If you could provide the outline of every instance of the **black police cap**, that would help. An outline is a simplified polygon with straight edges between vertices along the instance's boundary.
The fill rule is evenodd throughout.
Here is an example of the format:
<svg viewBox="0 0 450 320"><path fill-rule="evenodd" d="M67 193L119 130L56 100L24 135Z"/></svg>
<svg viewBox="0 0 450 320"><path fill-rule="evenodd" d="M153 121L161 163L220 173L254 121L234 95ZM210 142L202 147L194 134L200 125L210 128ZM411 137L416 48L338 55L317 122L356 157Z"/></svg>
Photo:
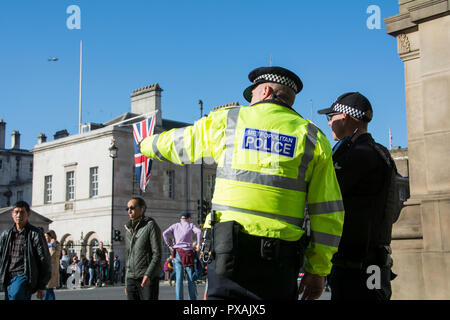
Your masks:
<svg viewBox="0 0 450 320"><path fill-rule="evenodd" d="M336 101L328 108L317 111L320 114L341 113L345 113L357 119L365 122L369 122L372 120L373 112L372 107L369 101L365 96L358 92L348 92L338 97Z"/></svg>
<svg viewBox="0 0 450 320"><path fill-rule="evenodd" d="M249 102L251 102L252 96L252 91L254 87L262 83L268 82L281 84L289 87L297 94L302 90L303 84L299 77L294 73L284 68L280 67L260 67L250 72L248 78L253 84L247 88L245 90L243 94L245 99Z"/></svg>

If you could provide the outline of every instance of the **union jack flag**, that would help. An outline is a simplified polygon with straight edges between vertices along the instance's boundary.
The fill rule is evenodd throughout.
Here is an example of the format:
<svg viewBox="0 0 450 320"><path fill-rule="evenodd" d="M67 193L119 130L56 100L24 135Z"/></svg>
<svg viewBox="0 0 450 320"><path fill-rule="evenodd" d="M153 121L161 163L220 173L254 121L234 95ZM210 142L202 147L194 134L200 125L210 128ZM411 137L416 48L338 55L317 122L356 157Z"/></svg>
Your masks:
<svg viewBox="0 0 450 320"><path fill-rule="evenodd" d="M133 124L133 132L134 140L135 156L134 154L137 181L139 182L140 189L144 192L150 180L150 173L152 164L152 160L140 153L139 146L140 142L149 136L153 135L155 125L156 121L156 114L152 117L137 123Z"/></svg>

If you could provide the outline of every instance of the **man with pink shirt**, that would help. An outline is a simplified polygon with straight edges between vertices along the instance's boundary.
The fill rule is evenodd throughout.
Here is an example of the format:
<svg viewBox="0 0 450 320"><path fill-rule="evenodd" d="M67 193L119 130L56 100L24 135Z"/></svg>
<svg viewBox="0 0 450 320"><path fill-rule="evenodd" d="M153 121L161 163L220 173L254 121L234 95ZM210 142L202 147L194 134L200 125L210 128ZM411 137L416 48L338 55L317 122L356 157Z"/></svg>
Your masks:
<svg viewBox="0 0 450 320"><path fill-rule="evenodd" d="M197 238L195 250L198 251L201 240L201 230L190 221L190 213L182 213L180 216L180 222L172 225L163 232L163 239L170 249L174 258L174 265L176 276L176 300L184 300L183 279L184 270L185 268L188 280L188 291L190 300L196 300L197 294L196 285L193 279L194 271L194 260L195 254L193 244L193 235L195 234ZM173 239L169 240L171 236Z"/></svg>

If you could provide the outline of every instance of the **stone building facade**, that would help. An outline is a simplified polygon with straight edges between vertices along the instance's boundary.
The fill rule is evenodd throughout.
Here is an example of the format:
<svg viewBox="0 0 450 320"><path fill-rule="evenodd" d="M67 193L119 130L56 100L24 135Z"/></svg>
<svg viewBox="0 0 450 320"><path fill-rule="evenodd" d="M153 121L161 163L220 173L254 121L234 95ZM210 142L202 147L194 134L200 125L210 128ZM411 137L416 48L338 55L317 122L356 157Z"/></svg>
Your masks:
<svg viewBox="0 0 450 320"><path fill-rule="evenodd" d="M8 207L0 208L0 235L4 231L12 227L14 224L12 217L13 206ZM33 225L42 228L45 232L49 230L49 226L52 221L33 210L31 210L30 216L28 222Z"/></svg>
<svg viewBox="0 0 450 320"><path fill-rule="evenodd" d="M33 159L33 155L30 151L21 149L20 146L20 135L19 131L14 130L11 135L11 149L6 149L5 139L6 137L6 123L0 118L0 208L4 207L8 207L12 205L17 201L22 200L27 201L31 206L32 194L32 181Z"/></svg>
<svg viewBox="0 0 450 320"><path fill-rule="evenodd" d="M112 241L112 229L120 231L123 239L125 234L124 225L129 219L126 207L128 200L133 196L142 196L148 205L147 214L155 218L162 231L172 224L179 221L178 215L182 212L190 212L194 223L198 223L198 215L197 202L200 198L200 165L177 166L166 162L153 161L150 182L145 193L141 193L135 177L134 160L134 144L131 123L144 120L140 118L121 124L123 120L132 119L142 114L158 111L155 133L175 128L183 127L190 124L163 119L161 107L161 89L157 83L134 91L131 96L131 112L127 112L104 124L85 124L81 133L70 136L66 135L49 142L41 139L32 151L34 156L33 189L33 209L52 220L50 228L55 230L62 244L73 254L90 256L101 240L109 251L112 243L114 253L118 254L123 266L125 251L125 241ZM204 199L211 198L215 177L215 165L205 165L203 170L204 184ZM114 161L110 156L109 149L113 140L118 149L118 156Z"/></svg>
<svg viewBox="0 0 450 320"><path fill-rule="evenodd" d="M392 282L393 290L393 299L450 299L450 212L450 130L450 0L399 0L399 14L385 19L388 33L398 39L398 54L404 63L408 143L409 168L411 196L393 230L393 242L394 272L399 274L398 278Z"/></svg>

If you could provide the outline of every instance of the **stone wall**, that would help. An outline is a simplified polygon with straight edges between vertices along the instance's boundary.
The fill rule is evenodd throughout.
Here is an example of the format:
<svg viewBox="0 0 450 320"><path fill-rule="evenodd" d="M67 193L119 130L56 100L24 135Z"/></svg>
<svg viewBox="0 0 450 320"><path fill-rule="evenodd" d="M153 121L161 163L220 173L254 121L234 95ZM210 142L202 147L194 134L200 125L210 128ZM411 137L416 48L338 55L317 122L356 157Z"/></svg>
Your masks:
<svg viewBox="0 0 450 320"><path fill-rule="evenodd" d="M394 271L400 275L393 283L393 299L450 299L450 161L450 99L450 24L450 1L444 0L421 1L417 0L399 0L400 14L385 19L388 34L398 38L398 53L405 66L405 87L407 120L409 170L411 197L399 220L394 227L392 247L395 262Z"/></svg>

